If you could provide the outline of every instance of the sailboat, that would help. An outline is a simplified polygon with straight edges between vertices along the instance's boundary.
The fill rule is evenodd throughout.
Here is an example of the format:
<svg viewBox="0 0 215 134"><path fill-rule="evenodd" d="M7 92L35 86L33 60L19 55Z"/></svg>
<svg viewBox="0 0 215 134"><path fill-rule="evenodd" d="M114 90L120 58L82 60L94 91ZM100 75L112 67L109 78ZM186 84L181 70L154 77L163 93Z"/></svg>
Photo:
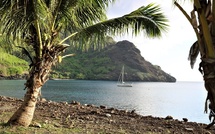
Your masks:
<svg viewBox="0 0 215 134"><path fill-rule="evenodd" d="M117 86L120 87L132 87L132 83L128 83L124 81L124 66L123 66L120 74L118 79Z"/></svg>

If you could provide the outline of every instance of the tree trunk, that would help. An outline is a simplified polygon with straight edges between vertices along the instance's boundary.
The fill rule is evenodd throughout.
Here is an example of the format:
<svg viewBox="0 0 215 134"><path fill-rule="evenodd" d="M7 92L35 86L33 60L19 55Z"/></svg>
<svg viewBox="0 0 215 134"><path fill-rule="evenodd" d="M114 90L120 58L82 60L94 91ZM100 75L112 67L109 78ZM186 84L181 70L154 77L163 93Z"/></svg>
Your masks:
<svg viewBox="0 0 215 134"><path fill-rule="evenodd" d="M33 118L36 105L38 96L40 91L41 87L33 89L28 89L25 95L24 100L24 101L17 111L15 112L8 122L8 124L13 125L21 125L26 127L29 126Z"/></svg>
<svg viewBox="0 0 215 134"><path fill-rule="evenodd" d="M38 98L39 97L40 97L41 88L48 79L48 77L53 61L52 61L45 59L38 62L37 63L39 64L34 64L30 72L29 71L30 76L27 80L25 84L27 91L24 97L24 100L22 104L9 120L8 123L8 124L13 125L21 125L27 127L29 126L33 118L36 105Z"/></svg>
<svg viewBox="0 0 215 134"><path fill-rule="evenodd" d="M215 112L215 60L211 59L202 59L202 61L201 65L203 69L204 75L205 87L208 93L206 101L210 100L209 101L209 109L213 112ZM207 109L204 110L207 112ZM206 105L207 107L207 104Z"/></svg>

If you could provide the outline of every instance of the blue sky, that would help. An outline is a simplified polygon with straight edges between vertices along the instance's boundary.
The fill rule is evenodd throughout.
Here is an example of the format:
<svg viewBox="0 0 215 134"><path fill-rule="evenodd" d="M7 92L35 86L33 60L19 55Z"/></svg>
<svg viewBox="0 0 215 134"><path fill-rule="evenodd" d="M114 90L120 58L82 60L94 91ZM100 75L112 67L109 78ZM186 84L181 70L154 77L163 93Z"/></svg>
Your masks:
<svg viewBox="0 0 215 134"><path fill-rule="evenodd" d="M117 41L124 40L128 40L134 43L137 48L141 51L141 55L148 61L155 65L159 65L165 72L170 74L175 77L176 77L177 81L203 81L202 76L198 70L198 67L200 60L197 60L196 65L195 63L194 69L191 69L188 59L189 50L192 44L196 41L196 37L194 31L189 23L177 7L173 7L172 0L153 0L153 4L154 3L159 4L162 10L169 20L170 27L167 33L163 33L162 38L158 39L150 39L141 34L137 37L133 37L129 35L121 37L113 37ZM119 0L115 3L109 7L107 14L108 18L112 18L121 16L127 14L143 5L145 6L152 3L152 0ZM192 8L191 3L183 3L183 6L189 15Z"/></svg>

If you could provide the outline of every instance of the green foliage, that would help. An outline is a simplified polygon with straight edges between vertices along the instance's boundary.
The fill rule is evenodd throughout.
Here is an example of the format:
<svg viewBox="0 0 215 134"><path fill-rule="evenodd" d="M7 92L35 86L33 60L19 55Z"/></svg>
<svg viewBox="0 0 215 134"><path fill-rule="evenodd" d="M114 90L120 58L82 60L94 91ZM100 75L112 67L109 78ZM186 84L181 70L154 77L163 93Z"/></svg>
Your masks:
<svg viewBox="0 0 215 134"><path fill-rule="evenodd" d="M54 70L51 74L51 77L54 78L59 78L59 74L61 74L64 78L79 79L100 79L102 74L103 75L106 74L114 69L114 66L111 66L111 61L109 57L105 56L100 56L98 55L98 51L93 51L95 52L85 53L79 53L75 55L77 56L67 58L63 60L62 64L58 64L55 68L54 66Z"/></svg>
<svg viewBox="0 0 215 134"><path fill-rule="evenodd" d="M80 73L76 75L76 79L85 79L86 78L84 74Z"/></svg>
<svg viewBox="0 0 215 134"><path fill-rule="evenodd" d="M9 54L4 52L1 48L0 50L0 74L7 76L18 74L21 74L27 71L28 67L28 63L25 61Z"/></svg>

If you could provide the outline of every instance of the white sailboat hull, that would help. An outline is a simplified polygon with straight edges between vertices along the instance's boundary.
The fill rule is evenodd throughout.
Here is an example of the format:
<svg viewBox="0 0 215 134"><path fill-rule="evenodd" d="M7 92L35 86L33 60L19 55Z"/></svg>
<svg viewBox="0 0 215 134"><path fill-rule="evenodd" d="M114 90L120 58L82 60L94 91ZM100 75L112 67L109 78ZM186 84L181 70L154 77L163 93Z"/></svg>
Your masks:
<svg viewBox="0 0 215 134"><path fill-rule="evenodd" d="M132 87L132 83L120 83L116 85L119 87Z"/></svg>

